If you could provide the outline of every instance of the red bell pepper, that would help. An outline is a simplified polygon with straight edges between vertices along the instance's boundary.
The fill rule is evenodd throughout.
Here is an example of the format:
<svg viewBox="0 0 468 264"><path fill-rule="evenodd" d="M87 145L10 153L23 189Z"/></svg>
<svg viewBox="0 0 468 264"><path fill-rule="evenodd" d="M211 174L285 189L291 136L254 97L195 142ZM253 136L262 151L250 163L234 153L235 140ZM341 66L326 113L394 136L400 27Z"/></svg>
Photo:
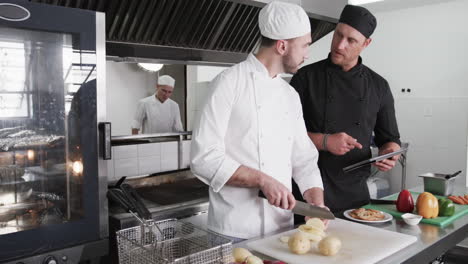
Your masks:
<svg viewBox="0 0 468 264"><path fill-rule="evenodd" d="M414 208L414 202L411 193L407 190L405 189L400 192L396 203L397 210L400 212L409 213L413 212Z"/></svg>

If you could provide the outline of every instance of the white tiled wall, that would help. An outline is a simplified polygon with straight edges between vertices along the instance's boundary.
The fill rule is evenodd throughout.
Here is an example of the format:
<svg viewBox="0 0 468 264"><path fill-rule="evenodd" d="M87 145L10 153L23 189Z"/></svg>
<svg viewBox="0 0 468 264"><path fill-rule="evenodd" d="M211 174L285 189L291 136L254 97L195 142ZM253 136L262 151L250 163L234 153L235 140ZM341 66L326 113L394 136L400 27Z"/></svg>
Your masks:
<svg viewBox="0 0 468 264"><path fill-rule="evenodd" d="M161 161L160 156L149 156L145 157L139 157L138 160L138 174L149 174L158 172L163 171L161 167Z"/></svg>
<svg viewBox="0 0 468 264"><path fill-rule="evenodd" d="M133 176L144 175L167 171L176 170L178 169L178 142L174 141L172 142L150 143L146 144L130 145L112 147L112 160L108 160L108 181L115 181L124 176ZM182 145L183 147L183 151L182 168L188 168L190 163L190 140L185 140Z"/></svg>
<svg viewBox="0 0 468 264"><path fill-rule="evenodd" d="M161 171L167 171L174 170L178 169L178 142L164 142L159 144L161 144Z"/></svg>

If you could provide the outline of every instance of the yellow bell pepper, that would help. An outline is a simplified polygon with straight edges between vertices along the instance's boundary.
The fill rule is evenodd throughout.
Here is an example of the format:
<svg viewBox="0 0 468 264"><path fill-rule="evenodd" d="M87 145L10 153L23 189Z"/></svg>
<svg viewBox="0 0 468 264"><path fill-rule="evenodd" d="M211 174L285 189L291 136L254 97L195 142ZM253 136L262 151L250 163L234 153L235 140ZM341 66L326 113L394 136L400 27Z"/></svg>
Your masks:
<svg viewBox="0 0 468 264"><path fill-rule="evenodd" d="M424 192L418 196L416 205L417 211L417 213L425 218L434 218L438 216L439 210L438 201L436 197L430 193L428 192Z"/></svg>

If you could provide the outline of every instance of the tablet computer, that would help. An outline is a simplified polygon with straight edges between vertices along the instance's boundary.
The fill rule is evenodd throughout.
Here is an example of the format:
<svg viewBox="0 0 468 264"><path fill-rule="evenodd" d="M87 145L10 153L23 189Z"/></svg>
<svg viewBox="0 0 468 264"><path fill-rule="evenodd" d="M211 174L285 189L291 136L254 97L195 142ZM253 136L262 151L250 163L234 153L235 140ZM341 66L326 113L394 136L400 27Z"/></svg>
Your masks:
<svg viewBox="0 0 468 264"><path fill-rule="evenodd" d="M407 151L407 148L405 147L401 147L400 149L394 152L389 153L378 156L368 159L364 160L359 162L343 168L343 170L345 173L360 168L367 166L378 161L379 161L398 155Z"/></svg>

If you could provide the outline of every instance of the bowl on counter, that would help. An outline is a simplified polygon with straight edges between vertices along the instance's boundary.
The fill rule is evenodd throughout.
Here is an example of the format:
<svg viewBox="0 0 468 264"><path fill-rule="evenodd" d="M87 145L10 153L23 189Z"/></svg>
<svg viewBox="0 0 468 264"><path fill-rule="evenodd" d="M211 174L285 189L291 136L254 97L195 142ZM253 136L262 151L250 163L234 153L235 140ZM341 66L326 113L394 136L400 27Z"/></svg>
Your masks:
<svg viewBox="0 0 468 264"><path fill-rule="evenodd" d="M462 171L460 171L453 174L431 173L425 173L418 176L423 178L424 186L424 191L427 192L438 195L448 196L452 194L454 190L456 176Z"/></svg>
<svg viewBox="0 0 468 264"><path fill-rule="evenodd" d="M420 215L418 215L410 213L406 213L401 216L405 223L407 223L409 225L415 225L419 224L423 217Z"/></svg>

